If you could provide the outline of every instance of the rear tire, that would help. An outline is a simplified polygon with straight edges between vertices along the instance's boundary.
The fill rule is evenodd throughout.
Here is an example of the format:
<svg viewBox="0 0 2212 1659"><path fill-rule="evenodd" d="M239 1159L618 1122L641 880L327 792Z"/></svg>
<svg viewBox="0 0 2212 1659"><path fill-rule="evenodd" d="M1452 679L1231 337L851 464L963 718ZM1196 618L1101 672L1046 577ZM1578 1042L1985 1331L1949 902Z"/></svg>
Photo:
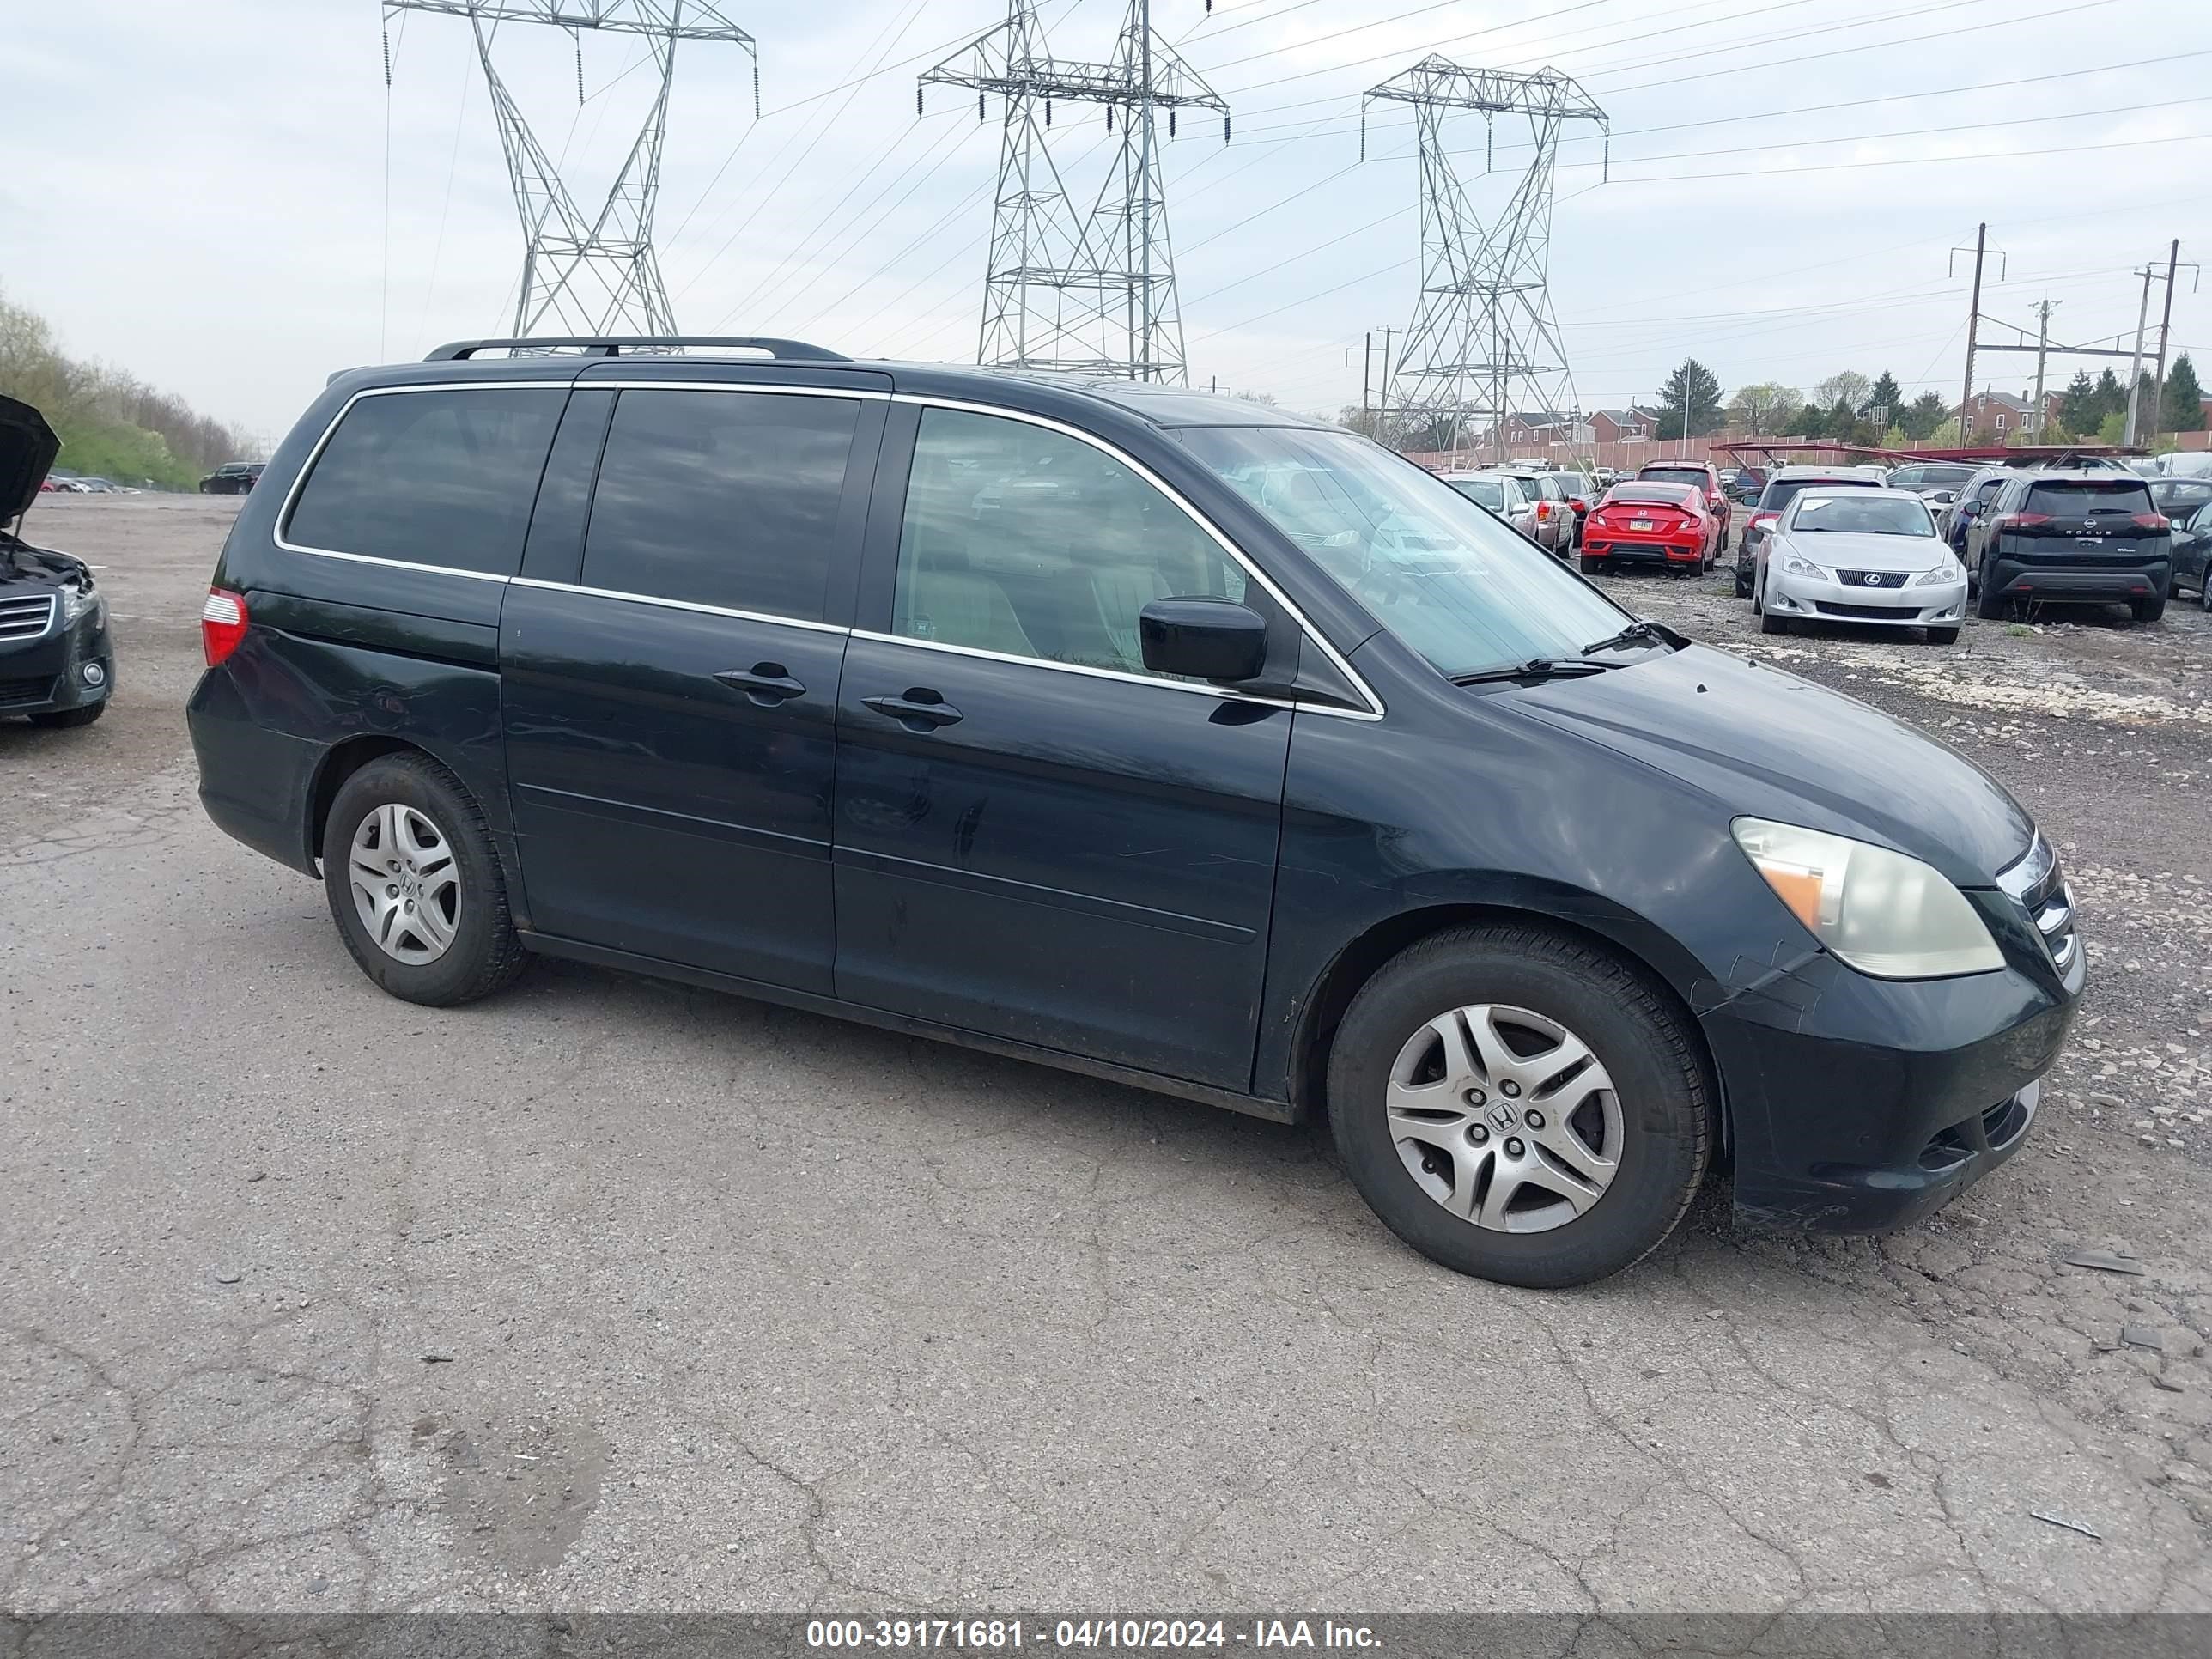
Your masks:
<svg viewBox="0 0 2212 1659"><path fill-rule="evenodd" d="M108 699L103 698L98 702L67 710L43 712L30 714L27 718L33 726L50 729L65 729L88 726L99 720L105 712Z"/></svg>
<svg viewBox="0 0 2212 1659"><path fill-rule="evenodd" d="M1930 644L1941 647L1955 646L1960 635L1960 629L1956 626L1946 627L1931 627L1927 629L1927 636Z"/></svg>
<svg viewBox="0 0 2212 1659"><path fill-rule="evenodd" d="M321 847L326 898L341 936L362 971L389 994L428 1006L447 1006L475 1000L508 985L526 966L528 956L514 929L504 880L481 809L456 777L429 757L410 752L377 757L346 779L331 805ZM373 878L357 887L356 878L366 870Z"/></svg>
<svg viewBox="0 0 2212 1659"><path fill-rule="evenodd" d="M2150 599L2130 601L2130 607L2135 621L2140 623L2154 623L2162 618L2166 607L2166 597L2161 595Z"/></svg>
<svg viewBox="0 0 2212 1659"><path fill-rule="evenodd" d="M2007 615L2011 608L2011 603L2006 596L1996 590L1984 573L1978 582L1976 592L1976 611L1978 617L1986 620L1998 619Z"/></svg>
<svg viewBox="0 0 2212 1659"><path fill-rule="evenodd" d="M1661 987L1598 945L1534 925L1490 924L1449 929L1417 943L1379 970L1353 1000L1331 1048L1328 1088L1332 1138L1353 1183L1385 1224L1412 1247L1452 1270L1516 1285L1553 1289L1585 1284L1628 1267L1669 1236L1703 1182L1713 1147L1713 1100L1691 1028ZM1588 1055L1564 1084L1543 1073L1580 1053Z"/></svg>
<svg viewBox="0 0 2212 1659"><path fill-rule="evenodd" d="M1605 560L1583 554L1579 559L1579 568L1582 573L1587 575L1598 574L1604 568Z"/></svg>

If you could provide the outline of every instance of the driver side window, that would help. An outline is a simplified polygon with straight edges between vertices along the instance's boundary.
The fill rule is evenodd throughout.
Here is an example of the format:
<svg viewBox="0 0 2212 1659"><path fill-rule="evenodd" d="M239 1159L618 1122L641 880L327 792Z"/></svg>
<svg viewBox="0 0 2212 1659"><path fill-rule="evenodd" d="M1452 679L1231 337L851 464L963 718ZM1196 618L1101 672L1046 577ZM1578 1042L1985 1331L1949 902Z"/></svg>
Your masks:
<svg viewBox="0 0 2212 1659"><path fill-rule="evenodd" d="M1208 596L1244 601L1246 574L1188 514L1122 463L1091 445L1026 422L931 407L921 411L899 547L891 631L903 637L1042 660L1144 675L1138 622L1144 605L1159 598Z"/></svg>

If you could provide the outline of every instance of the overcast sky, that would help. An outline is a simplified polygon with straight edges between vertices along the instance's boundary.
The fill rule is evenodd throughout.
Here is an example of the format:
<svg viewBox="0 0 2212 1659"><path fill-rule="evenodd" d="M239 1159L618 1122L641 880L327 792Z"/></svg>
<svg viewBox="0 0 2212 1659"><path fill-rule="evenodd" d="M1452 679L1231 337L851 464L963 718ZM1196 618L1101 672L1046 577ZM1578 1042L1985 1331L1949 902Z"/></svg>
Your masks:
<svg viewBox="0 0 2212 1659"><path fill-rule="evenodd" d="M1232 104L1237 142L1194 120L1169 149L1167 186L1192 377L1324 412L1359 399L1364 332L1407 322L1418 279L1417 174L1403 111L1377 106L1358 161L1358 93L1434 50L1468 65L1573 74L1611 118L1610 181L1592 138L1563 149L1551 257L1552 293L1586 408L1649 398L1686 352L1711 365L1727 388L1769 379L1804 388L1846 368L1958 395L1967 307L1965 264L1946 267L1984 218L2007 259L1984 309L2027 325L2046 295L2061 340L2132 336L2142 287L2130 271L2180 237L2184 261L2212 255L2212 3L2162 0L1154 0L1155 25ZM394 19L388 92L378 0L75 0L70 7L15 5L0 42L11 106L0 194L0 291L46 315L73 353L108 360L265 435L282 432L331 371L508 326L521 238L468 25L429 14ZM973 358L1000 130L947 90L916 120L915 71L1005 15L1004 0L730 1L726 9L759 38L764 119L753 122L752 63L738 47L702 44L681 52L660 209L661 259L680 324L692 331L796 334L860 356ZM558 31L509 27L496 43L502 73L582 198L604 191L634 134L650 81L634 37L586 36L580 109L574 46ZM1061 55L1105 57L1121 0L1047 0L1042 15ZM1484 177L1480 118L1468 117L1461 165L1478 212L1501 203L1523 155L1501 122L1494 172ZM2212 286L2195 294L2185 269L2173 309L2176 344L2212 356ZM1103 116L1055 112L1069 167L1103 165ZM2018 390L2033 360L1988 357L1976 380Z"/></svg>

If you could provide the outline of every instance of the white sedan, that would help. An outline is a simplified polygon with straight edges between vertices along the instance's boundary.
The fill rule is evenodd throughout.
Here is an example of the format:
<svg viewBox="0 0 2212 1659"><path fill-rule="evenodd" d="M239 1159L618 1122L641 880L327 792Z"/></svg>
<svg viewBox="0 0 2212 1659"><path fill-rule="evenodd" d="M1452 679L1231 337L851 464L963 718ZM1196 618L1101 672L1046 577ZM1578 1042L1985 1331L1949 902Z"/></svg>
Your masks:
<svg viewBox="0 0 2212 1659"><path fill-rule="evenodd" d="M1793 500L1761 548L1753 581L1753 605L1765 633L1786 633L1793 618L1925 628L1931 643L1948 646L1957 641L1967 599L1967 572L1936 532L1927 505L1918 495L1902 489L1856 488L1831 494L1808 489Z"/></svg>

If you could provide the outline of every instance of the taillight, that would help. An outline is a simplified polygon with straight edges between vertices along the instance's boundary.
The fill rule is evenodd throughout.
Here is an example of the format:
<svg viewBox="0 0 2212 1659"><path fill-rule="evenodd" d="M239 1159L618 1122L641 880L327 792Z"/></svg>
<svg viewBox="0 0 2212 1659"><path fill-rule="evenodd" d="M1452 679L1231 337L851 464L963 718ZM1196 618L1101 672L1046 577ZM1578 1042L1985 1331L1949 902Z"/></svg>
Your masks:
<svg viewBox="0 0 2212 1659"><path fill-rule="evenodd" d="M1577 514L1586 514L1589 510L1588 505L1585 500L1582 498L1574 498L1570 501L1569 505Z"/></svg>
<svg viewBox="0 0 2212 1659"><path fill-rule="evenodd" d="M2136 526L2154 532L2167 530L2170 526L2170 520L2166 516L2155 512L2134 514L2132 520Z"/></svg>
<svg viewBox="0 0 2212 1659"><path fill-rule="evenodd" d="M2033 513L2014 513L2000 516L1996 520L1994 527L2001 531L2026 529L2046 525L2051 522L2050 515Z"/></svg>
<svg viewBox="0 0 2212 1659"><path fill-rule="evenodd" d="M1547 521L1551 514L1552 502L1547 499L1539 499L1536 504L1536 520L1540 523Z"/></svg>
<svg viewBox="0 0 2212 1659"><path fill-rule="evenodd" d="M244 595L211 586L203 606L202 629L204 660L209 667L219 666L231 656L244 640L248 626L247 605Z"/></svg>

